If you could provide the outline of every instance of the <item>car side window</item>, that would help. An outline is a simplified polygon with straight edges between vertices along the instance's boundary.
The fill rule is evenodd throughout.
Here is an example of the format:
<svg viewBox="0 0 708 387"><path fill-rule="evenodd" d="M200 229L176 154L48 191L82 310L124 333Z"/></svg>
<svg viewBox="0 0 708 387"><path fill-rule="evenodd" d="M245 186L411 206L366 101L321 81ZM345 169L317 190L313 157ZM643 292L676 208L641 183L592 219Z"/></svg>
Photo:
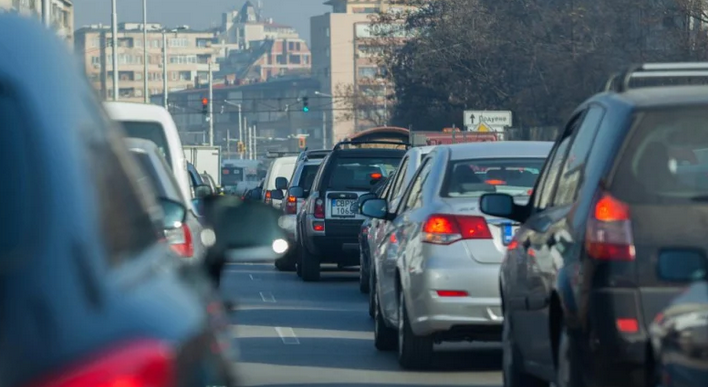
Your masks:
<svg viewBox="0 0 708 387"><path fill-rule="evenodd" d="M316 192L320 190L320 185L322 174L330 160L330 156L327 156L320 165L314 179L313 185L310 191L312 194L312 192Z"/></svg>
<svg viewBox="0 0 708 387"><path fill-rule="evenodd" d="M411 200L412 197L415 197L422 186L421 182L423 177L423 173L428 169L428 165L430 164L430 160L426 159L420 167L409 183L403 196L398 205L397 214L400 214L407 210L410 206L408 204Z"/></svg>
<svg viewBox="0 0 708 387"><path fill-rule="evenodd" d="M392 198L400 192L401 192L402 185L408 168L409 161L409 157L406 156L399 166L398 170L393 187L391 190L391 194Z"/></svg>
<svg viewBox="0 0 708 387"><path fill-rule="evenodd" d="M432 161L430 161L422 168L417 180L417 184L414 191L409 199L407 204L408 208L419 208L423 206L422 198L422 194L423 188L432 168Z"/></svg>
<svg viewBox="0 0 708 387"><path fill-rule="evenodd" d="M553 206L560 206L570 204L576 200L578 191L581 181L581 174L590 151L601 122L606 111L600 106L595 105L590 107L582 122L577 128L573 136L572 144L567 157L564 163L553 202Z"/></svg>
<svg viewBox="0 0 708 387"><path fill-rule="evenodd" d="M89 170L89 175L96 192L101 220L102 232L108 255L109 265L116 266L137 256L142 251L157 242L161 211L148 187L137 184L140 168L131 157L124 145L118 131L112 128L110 121L100 113L100 107L87 101L85 109L77 108L74 114L80 116L80 128Z"/></svg>
<svg viewBox="0 0 708 387"><path fill-rule="evenodd" d="M542 210L546 208L551 204L556 188L559 174L565 160L575 127L579 122L581 115L579 114L572 118L562 134L554 153L549 160L544 171L544 179L541 186L539 185L540 190L538 200L536 204L536 211Z"/></svg>

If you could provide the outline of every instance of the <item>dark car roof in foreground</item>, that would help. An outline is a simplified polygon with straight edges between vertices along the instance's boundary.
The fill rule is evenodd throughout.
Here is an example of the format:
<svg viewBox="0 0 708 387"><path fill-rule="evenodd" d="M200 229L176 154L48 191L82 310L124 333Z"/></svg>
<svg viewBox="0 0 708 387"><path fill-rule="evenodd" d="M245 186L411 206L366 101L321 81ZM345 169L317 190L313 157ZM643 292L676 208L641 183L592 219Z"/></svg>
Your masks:
<svg viewBox="0 0 708 387"><path fill-rule="evenodd" d="M598 94L592 98L587 102L608 100L615 101L640 108L655 108L676 106L708 104L708 86L697 85L695 86L675 86L653 87L643 87L629 90L622 93L606 92Z"/></svg>

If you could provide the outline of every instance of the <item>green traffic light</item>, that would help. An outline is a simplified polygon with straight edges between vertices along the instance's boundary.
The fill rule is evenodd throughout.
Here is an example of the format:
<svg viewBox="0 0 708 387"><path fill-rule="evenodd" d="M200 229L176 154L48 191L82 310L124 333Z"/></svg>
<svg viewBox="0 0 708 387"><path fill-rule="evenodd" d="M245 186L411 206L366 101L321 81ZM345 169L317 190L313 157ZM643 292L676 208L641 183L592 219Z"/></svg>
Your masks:
<svg viewBox="0 0 708 387"><path fill-rule="evenodd" d="M305 106L304 108L303 106L303 111L305 112L309 112L309 107Z"/></svg>

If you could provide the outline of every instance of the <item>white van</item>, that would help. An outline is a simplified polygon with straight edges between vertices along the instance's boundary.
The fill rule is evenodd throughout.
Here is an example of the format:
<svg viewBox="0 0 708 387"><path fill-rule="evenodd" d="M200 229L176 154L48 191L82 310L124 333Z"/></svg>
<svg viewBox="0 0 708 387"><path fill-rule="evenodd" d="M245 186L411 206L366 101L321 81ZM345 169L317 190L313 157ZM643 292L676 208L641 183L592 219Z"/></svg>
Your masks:
<svg viewBox="0 0 708 387"><path fill-rule="evenodd" d="M267 204L272 204L273 207L280 209L281 207L282 200L271 199L268 191L276 190L276 179L280 177L287 179L287 182L279 189L286 189L289 182L292 177L298 157L299 156L288 156L286 157L281 157L274 160L270 166L266 175L263 188L264 196L264 202Z"/></svg>
<svg viewBox="0 0 708 387"><path fill-rule="evenodd" d="M182 194L191 202L193 198L184 152L177 128L171 115L166 109L158 105L126 102L103 102L104 106L110 118L121 123L128 137L145 139L154 142L163 154L174 174Z"/></svg>

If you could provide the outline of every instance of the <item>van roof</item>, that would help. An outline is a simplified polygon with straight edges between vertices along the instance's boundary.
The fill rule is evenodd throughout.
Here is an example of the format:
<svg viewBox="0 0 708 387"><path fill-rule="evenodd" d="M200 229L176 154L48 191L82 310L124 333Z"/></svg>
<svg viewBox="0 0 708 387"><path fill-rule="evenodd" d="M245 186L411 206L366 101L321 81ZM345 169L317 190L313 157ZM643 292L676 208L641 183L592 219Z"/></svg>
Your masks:
<svg viewBox="0 0 708 387"><path fill-rule="evenodd" d="M152 104L148 104L128 102L103 102L103 105L112 119L119 121L128 121L163 122L173 122L170 114L164 107Z"/></svg>

